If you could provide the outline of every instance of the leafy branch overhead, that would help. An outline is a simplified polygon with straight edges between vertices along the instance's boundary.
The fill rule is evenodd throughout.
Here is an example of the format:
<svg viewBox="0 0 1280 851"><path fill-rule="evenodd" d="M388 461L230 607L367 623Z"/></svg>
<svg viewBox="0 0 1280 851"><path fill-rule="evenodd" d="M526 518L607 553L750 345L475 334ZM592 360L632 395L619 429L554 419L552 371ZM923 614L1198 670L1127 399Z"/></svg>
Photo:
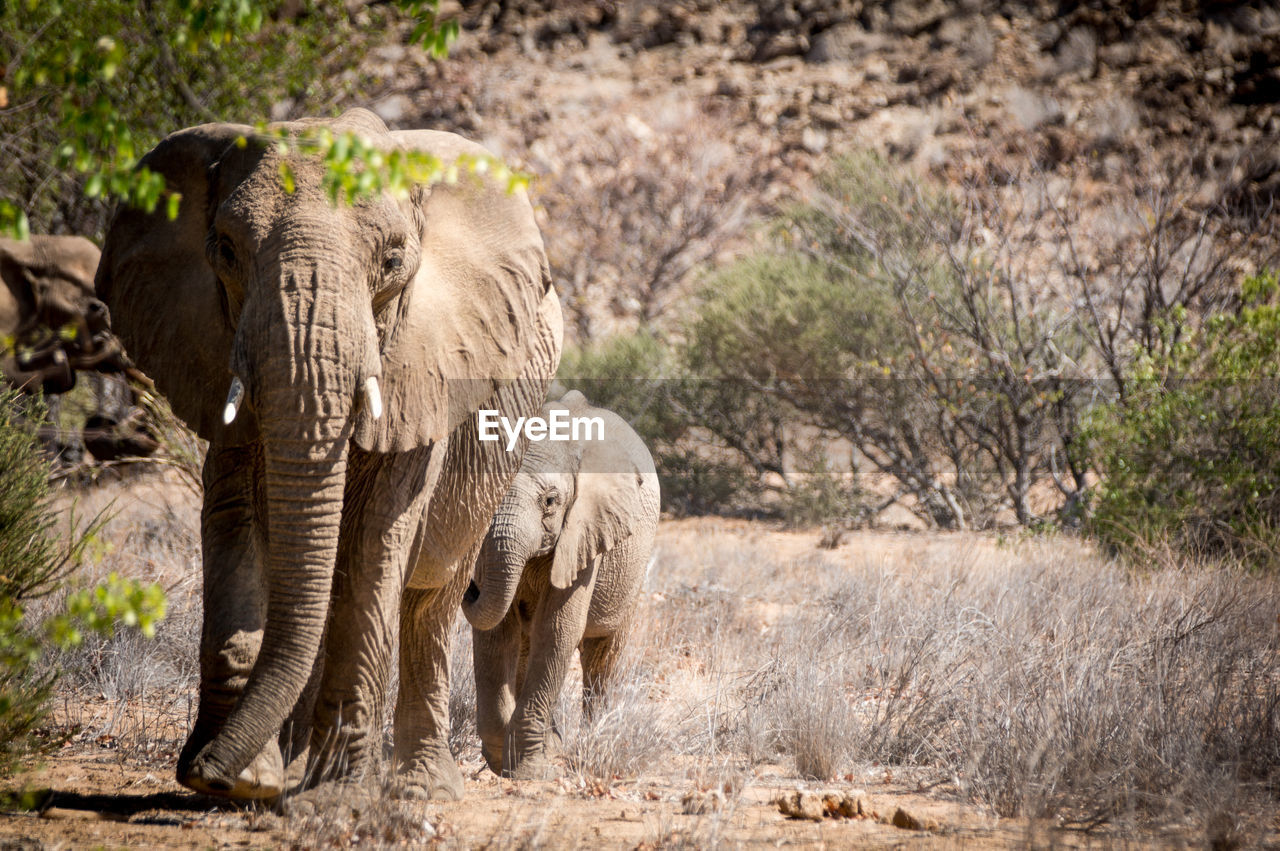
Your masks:
<svg viewBox="0 0 1280 851"><path fill-rule="evenodd" d="M166 190L161 176L136 166L143 153L171 131L194 124L270 114L282 104L313 112L330 111L334 102L357 91L364 81L358 74L340 72L358 66L357 33L401 28L407 40L441 59L458 35L458 22L439 18L438 0L402 0L354 8L308 0L302 4L245 0L103 0L85 5L52 0L22 0L0 4L0 52L10 58L0 73L0 141L7 154L0 166L0 232L23 236L33 230L101 231L108 198L151 210L163 203L173 217L182 199ZM404 152L379 152L353 134L288 141L262 124L256 129L279 144L294 144L323 158L327 168L326 189L335 201L350 201L373 192L405 193L412 183L455 180L458 173L487 173L513 189L524 182L495 158L443 163ZM253 81L245 80L244 68L254 68Z"/></svg>

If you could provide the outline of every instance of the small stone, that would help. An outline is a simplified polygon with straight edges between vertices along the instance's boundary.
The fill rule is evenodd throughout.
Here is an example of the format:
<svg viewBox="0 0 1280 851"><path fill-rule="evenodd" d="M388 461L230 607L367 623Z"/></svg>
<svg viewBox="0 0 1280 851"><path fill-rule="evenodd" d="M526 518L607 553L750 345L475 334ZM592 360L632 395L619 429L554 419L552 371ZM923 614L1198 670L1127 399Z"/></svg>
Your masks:
<svg viewBox="0 0 1280 851"><path fill-rule="evenodd" d="M807 125L802 131L801 138L801 145L809 152L813 154L819 154L826 148L828 141L828 134Z"/></svg>
<svg viewBox="0 0 1280 851"><path fill-rule="evenodd" d="M860 813L860 802L858 798L845 794L829 793L823 796L823 804L827 816L833 818L842 818L847 819L856 818Z"/></svg>
<svg viewBox="0 0 1280 851"><path fill-rule="evenodd" d="M931 819L924 819L910 813L898 806L889 822L896 827L907 830L924 831L937 830L937 823Z"/></svg>
<svg viewBox="0 0 1280 851"><path fill-rule="evenodd" d="M782 813L790 818L820 821L824 818L825 810L823 799L815 794L797 789L778 798L774 802Z"/></svg>

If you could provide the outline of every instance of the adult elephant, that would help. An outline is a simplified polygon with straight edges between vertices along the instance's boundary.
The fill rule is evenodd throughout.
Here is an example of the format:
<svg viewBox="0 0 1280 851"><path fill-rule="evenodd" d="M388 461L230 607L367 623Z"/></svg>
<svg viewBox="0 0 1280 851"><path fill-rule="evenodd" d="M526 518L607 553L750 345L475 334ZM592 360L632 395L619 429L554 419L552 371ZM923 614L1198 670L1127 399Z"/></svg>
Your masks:
<svg viewBox="0 0 1280 851"><path fill-rule="evenodd" d="M456 569L477 546L523 452L477 440L475 411L488 407L516 417L536 412L559 362L562 319L528 198L478 178L415 188L407 200L381 196L344 206L329 202L319 159L255 140L251 127L213 123L172 133L141 161L182 195L178 218L121 207L109 229L97 283L127 349L190 426L210 442L203 472L205 495L201 521L205 617L202 635L200 705L196 723L178 759L178 780L193 789L241 798L273 797L305 775L308 783L358 773L380 746L382 706L399 618L401 684L395 724L395 750L403 789L436 797L461 798L462 779L447 745L449 649L452 625L469 571ZM412 149L449 161L484 150L448 132L388 130L374 114L356 109L336 119L275 125L290 137L323 130L358 132L381 150ZM294 186L287 192L280 177L287 162Z"/></svg>
<svg viewBox="0 0 1280 851"><path fill-rule="evenodd" d="M10 385L30 391L42 390L47 394L63 393L74 387L77 368L111 372L128 368L108 327L108 311L95 294L94 277L101 253L91 241L79 236L35 235L24 241L0 237L0 371Z"/></svg>

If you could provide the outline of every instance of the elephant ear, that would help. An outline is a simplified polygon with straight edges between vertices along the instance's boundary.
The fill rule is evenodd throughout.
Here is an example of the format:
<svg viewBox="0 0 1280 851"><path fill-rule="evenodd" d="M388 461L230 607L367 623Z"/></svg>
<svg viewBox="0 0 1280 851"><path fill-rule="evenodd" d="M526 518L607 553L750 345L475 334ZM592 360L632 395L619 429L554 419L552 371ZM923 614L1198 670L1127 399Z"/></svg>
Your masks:
<svg viewBox="0 0 1280 851"><path fill-rule="evenodd" d="M566 589L601 556L632 535L644 516L657 508L657 476L647 449L626 423L611 412L584 405L570 404L582 401L582 394L572 391L552 407L569 407L571 416L600 417L604 424L604 439L580 441L581 460L577 475L577 495L565 518L552 562L551 581L556 588Z"/></svg>
<svg viewBox="0 0 1280 851"><path fill-rule="evenodd" d="M371 452L401 452L442 439L495 395L498 386L519 377L531 357L539 307L550 288L550 275L542 241L529 201L523 192L510 192L490 179L463 176L454 184L439 183L415 190L413 201L420 228L421 262L408 294L408 305L383 353L382 372L383 417L359 419L354 436L357 445ZM420 130L392 132L389 136L402 148L426 152L449 164L462 156L490 156L483 148L451 133Z"/></svg>
<svg viewBox="0 0 1280 851"><path fill-rule="evenodd" d="M211 209L210 168L238 138L253 134L247 125L208 124L170 134L142 159L140 165L163 176L167 192L181 193L177 219L169 219L163 202L152 212L120 205L109 227L95 285L98 295L109 307L115 332L134 361L150 376L178 416L203 438L214 438L231 445L251 440L257 427L248 404L230 426L223 426L221 416L226 390L231 381L230 350L234 332L224 312L215 275L206 258L205 248Z"/></svg>

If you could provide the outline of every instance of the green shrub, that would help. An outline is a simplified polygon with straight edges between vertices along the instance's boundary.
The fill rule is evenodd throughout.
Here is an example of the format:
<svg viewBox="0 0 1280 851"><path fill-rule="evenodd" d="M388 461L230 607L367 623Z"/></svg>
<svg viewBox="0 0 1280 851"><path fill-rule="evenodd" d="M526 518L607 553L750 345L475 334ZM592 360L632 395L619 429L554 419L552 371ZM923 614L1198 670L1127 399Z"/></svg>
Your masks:
<svg viewBox="0 0 1280 851"><path fill-rule="evenodd" d="M858 483L855 469L847 474L832 466L831 461L819 445L802 450L797 462L792 484L781 497L781 513L784 520L792 526L805 527L826 523L851 524L860 520L865 512L864 494Z"/></svg>
<svg viewBox="0 0 1280 851"><path fill-rule="evenodd" d="M1247 278L1235 308L1213 314L1198 328L1188 327L1185 316L1175 316L1160 326L1169 341L1142 354L1134 363L1123 398L1094 412L1089 430L1100 479L1090 526L1100 538L1122 552L1138 556L1166 543L1202 555L1232 554L1255 566L1280 567L1280 289L1275 272Z"/></svg>
<svg viewBox="0 0 1280 851"><path fill-rule="evenodd" d="M75 590L67 597L62 610L37 623L25 612L29 601L58 591L78 562L85 547L105 522L101 515L67 545L54 534L54 514L48 503L48 470L32 427L43 418L43 407L10 390L0 391L0 497L0 776L18 769L23 759L57 741L40 733L57 673L38 666L43 650L51 645L67 647L80 643L85 630L110 634L118 622L138 627L149 636L164 613L164 596L158 585L144 585L113 575L99 587Z"/></svg>
<svg viewBox="0 0 1280 851"><path fill-rule="evenodd" d="M0 129L5 155L0 161L0 233L67 232L95 235L104 230L109 196L150 208L163 200L174 213L180 198L165 191L158 175L134 169L139 158L169 132L214 120L253 122L284 110L289 117L330 112L336 103L367 97L381 82L356 69L372 44L408 39L440 58L458 31L458 23L438 17L438 0L396 0L392 3L252 2L245 0L177 0L65 2L61 0L14 0L0 3L0 54L7 62L0 97L10 113L28 118L6 122ZM376 167L353 136L323 144L330 183L343 191L371 189L382 179L401 185L406 161L425 168L426 160L404 154L383 157ZM490 170L505 171L500 162L485 160Z"/></svg>

